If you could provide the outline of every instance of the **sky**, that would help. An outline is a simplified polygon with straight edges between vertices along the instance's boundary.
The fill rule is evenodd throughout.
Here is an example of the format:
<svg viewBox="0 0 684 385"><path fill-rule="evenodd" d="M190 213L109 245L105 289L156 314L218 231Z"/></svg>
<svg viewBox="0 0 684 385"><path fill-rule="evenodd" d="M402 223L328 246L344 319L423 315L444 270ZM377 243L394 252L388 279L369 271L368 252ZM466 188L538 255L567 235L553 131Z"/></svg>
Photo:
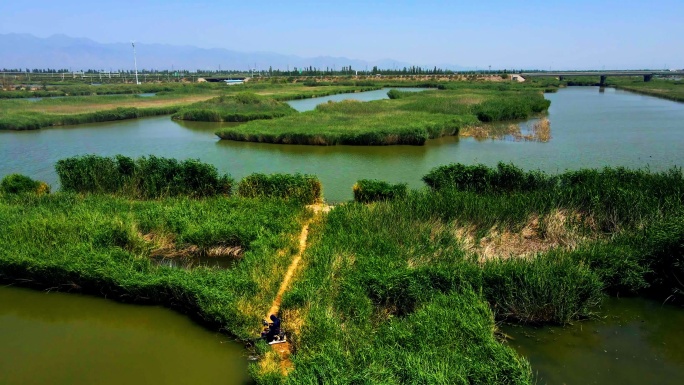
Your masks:
<svg viewBox="0 0 684 385"><path fill-rule="evenodd" d="M361 1L353 0L327 1L225 1L185 0L53 1L33 0L28 2L4 1L0 4L0 33L29 33L39 37L63 34L74 37L85 37L103 43L127 42L133 40L141 42L228 49L248 52L263 51L307 57L324 56L339 56L370 61L388 59L424 65L448 64L469 67L488 68L594 69L684 68L684 0L620 1L583 0L471 1Z"/></svg>

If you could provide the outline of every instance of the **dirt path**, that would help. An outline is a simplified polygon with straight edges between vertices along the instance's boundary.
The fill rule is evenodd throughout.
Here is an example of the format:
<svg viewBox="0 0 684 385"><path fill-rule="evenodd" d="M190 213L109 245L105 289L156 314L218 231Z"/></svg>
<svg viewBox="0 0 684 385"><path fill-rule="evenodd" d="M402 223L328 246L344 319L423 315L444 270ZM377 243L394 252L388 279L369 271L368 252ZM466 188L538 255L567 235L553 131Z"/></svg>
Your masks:
<svg viewBox="0 0 684 385"><path fill-rule="evenodd" d="M300 234L299 241L299 251L291 263L285 275L280 287L272 304L265 318L266 322L270 322L269 316L273 314L277 314L279 310L283 295L287 289L292 278L298 266L304 251L306 250L309 225L308 221L304 226Z"/></svg>
<svg viewBox="0 0 684 385"><path fill-rule="evenodd" d="M274 300L268 312L264 318L268 322L270 322L270 315L274 314L278 314L284 293L287 291L293 278L296 273L303 255L307 247L308 234L310 225L313 220L322 213L327 213L333 208L331 206L320 204L306 206L314 212L314 217L305 223L299 237L299 250L289 266ZM290 359L290 355L292 350L289 340L288 342L270 345L279 358L279 365L281 372L285 375L294 367Z"/></svg>

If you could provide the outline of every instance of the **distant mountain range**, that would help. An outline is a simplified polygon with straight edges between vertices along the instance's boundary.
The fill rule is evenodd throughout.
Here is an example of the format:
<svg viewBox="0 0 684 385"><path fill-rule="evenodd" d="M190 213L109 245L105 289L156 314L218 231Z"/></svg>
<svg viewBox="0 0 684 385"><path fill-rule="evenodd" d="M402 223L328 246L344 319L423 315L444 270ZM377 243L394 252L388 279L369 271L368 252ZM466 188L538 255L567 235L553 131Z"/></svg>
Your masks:
<svg viewBox="0 0 684 385"><path fill-rule="evenodd" d="M245 70L253 69L266 70L270 68L282 70L307 67L339 69L350 66L356 70L371 69L374 65L384 69L409 67L418 64L395 61L390 59L374 61L368 61L339 57L322 56L310 58L267 52L241 52L224 49L205 49L192 46L179 46L160 44L135 43L138 69L158 70L173 69L180 69L193 71L198 69L207 70ZM0 69L47 69L69 69L76 71L92 69L97 70L133 70L133 53L131 43L102 44L86 38L75 38L64 35L56 35L46 38L41 38L28 34L11 34L0 34ZM438 67L459 70L464 67L442 65Z"/></svg>

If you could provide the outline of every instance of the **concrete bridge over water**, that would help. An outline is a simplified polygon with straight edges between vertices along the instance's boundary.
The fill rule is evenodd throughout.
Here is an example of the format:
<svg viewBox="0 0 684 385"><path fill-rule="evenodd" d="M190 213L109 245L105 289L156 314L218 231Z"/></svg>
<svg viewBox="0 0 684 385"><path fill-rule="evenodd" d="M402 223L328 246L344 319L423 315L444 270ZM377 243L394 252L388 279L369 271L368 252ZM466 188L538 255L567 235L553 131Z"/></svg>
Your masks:
<svg viewBox="0 0 684 385"><path fill-rule="evenodd" d="M647 82L651 80L655 76L684 76L684 70L672 71L646 70L623 71L613 70L607 71L579 71L541 72L521 73L520 75L525 78L532 77L558 77L560 81L565 77L594 76L600 76L600 85L605 85L606 79L609 76L643 76L644 81Z"/></svg>

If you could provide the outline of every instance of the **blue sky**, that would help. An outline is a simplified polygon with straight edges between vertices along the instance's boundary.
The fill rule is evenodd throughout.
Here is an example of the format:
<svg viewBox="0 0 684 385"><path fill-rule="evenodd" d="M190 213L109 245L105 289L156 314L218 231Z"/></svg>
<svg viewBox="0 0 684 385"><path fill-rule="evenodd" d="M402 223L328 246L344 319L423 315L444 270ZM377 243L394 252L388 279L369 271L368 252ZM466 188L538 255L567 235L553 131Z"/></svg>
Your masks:
<svg viewBox="0 0 684 385"><path fill-rule="evenodd" d="M204 1L47 1L37 0L22 2L7 0L0 3L0 33L30 33L41 38L60 33L75 37L85 37L104 43L131 41L230 49L241 51L267 51L308 57L328 55L368 60L391 59L418 64L451 64L471 67L563 69L606 68L684 68L684 0L622 1L479 1L343 1Z"/></svg>

